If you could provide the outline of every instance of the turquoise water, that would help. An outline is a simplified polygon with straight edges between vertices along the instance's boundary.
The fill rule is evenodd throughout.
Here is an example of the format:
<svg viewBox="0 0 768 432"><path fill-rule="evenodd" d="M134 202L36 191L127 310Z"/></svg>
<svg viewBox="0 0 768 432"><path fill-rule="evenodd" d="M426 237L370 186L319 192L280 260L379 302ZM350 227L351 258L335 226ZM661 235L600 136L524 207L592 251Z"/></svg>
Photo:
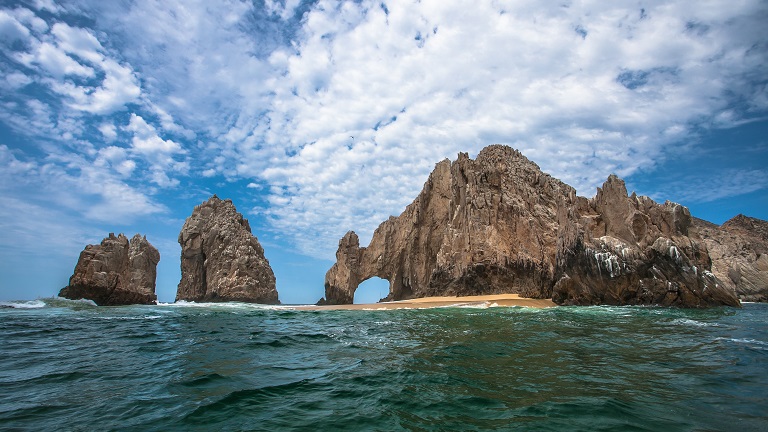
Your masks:
<svg viewBox="0 0 768 432"><path fill-rule="evenodd" d="M610 430L662 431L768 430L768 304L746 304L743 309L686 310L636 307L580 307L541 309L505 308L449 308L422 310L358 311L297 311L240 304L97 307L81 302L50 299L6 304L0 311L0 430L385 430L490 430L583 431Z"/></svg>

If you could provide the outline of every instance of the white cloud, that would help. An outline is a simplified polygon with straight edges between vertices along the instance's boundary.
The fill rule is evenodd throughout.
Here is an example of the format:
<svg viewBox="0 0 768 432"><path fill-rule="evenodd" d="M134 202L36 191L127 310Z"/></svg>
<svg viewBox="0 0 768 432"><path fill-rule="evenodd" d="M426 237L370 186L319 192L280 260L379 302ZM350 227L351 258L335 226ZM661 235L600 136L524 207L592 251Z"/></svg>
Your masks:
<svg viewBox="0 0 768 432"><path fill-rule="evenodd" d="M13 89L18 89L27 85L31 83L32 79L21 73L10 73L4 77L4 81L6 88Z"/></svg>
<svg viewBox="0 0 768 432"><path fill-rule="evenodd" d="M740 121L745 113L727 107L751 103L762 95L748 76L766 68L757 62L763 55L748 54L751 47L768 36L765 28L757 26L766 9L757 2L743 2L740 8L724 5L693 9L684 3L662 3L633 8L601 2L575 2L564 8L547 4L479 3L470 8L453 2L428 1L386 4L386 11L376 2L319 2L304 19L303 37L295 46L272 53L271 62L287 71L272 81L275 93L269 114L270 128L264 134L265 146L247 151L241 173L261 177L273 185L268 213L276 230L293 233L301 250L325 257L331 256L335 238L354 227L365 240L388 213L398 214L417 194L435 162L464 150L474 154L489 143L505 143L519 148L540 166L590 196L611 172L626 176L653 165L666 153L665 147L685 138L691 124L720 127ZM700 23L707 31L691 31L692 23Z"/></svg>
<svg viewBox="0 0 768 432"><path fill-rule="evenodd" d="M0 192L5 197L35 202L47 208L45 214L53 215L66 211L84 215L89 219L102 222L125 223L138 217L167 212L163 205L156 203L138 189L128 185L111 174L107 161L120 161L125 155L124 151L115 147L103 149L94 163L83 157L69 153L51 154L45 162L41 163L26 161L10 152L7 146L0 145ZM29 218L29 214L17 214L14 218Z"/></svg>
<svg viewBox="0 0 768 432"><path fill-rule="evenodd" d="M18 40L25 40L29 35L29 30L19 22L10 14L4 10L0 10L0 42L9 43Z"/></svg>
<svg viewBox="0 0 768 432"><path fill-rule="evenodd" d="M65 53L73 54L91 63L99 63L103 61L103 56L100 52L104 49L96 37L85 29L72 27L63 23L57 23L52 26L51 32L56 38L58 47L62 49Z"/></svg>
<svg viewBox="0 0 768 432"><path fill-rule="evenodd" d="M94 76L94 70L90 67L81 64L69 56L63 51L49 43L45 42L38 45L33 53L22 54L18 57L20 61L29 67L32 67L36 64L43 68L47 73L59 79L63 78L67 75L72 75L84 77L90 77Z"/></svg>
<svg viewBox="0 0 768 432"><path fill-rule="evenodd" d="M99 125L98 129L102 134L107 142L114 141L117 137L117 130L114 124L108 123L104 123Z"/></svg>
<svg viewBox="0 0 768 432"><path fill-rule="evenodd" d="M66 99L68 105L78 111L96 114L109 114L138 99L141 93L139 82L131 67L123 64L105 54L101 43L90 31L60 23L55 23L49 33L27 39L31 49L14 54L17 61L32 69L38 69L41 75L38 80ZM36 21L30 21L32 26ZM38 23L37 28L43 28Z"/></svg>
<svg viewBox="0 0 768 432"><path fill-rule="evenodd" d="M131 145L132 152L145 160L150 167L149 180L162 188L176 187L180 182L170 176L174 174L186 174L189 168L188 162L184 160L177 160L176 157L183 157L187 152L178 143L168 139L164 139L159 136L155 127L147 123L142 117L132 113L130 120L125 130L133 134ZM125 165L124 169L129 168Z"/></svg>
<svg viewBox="0 0 768 432"><path fill-rule="evenodd" d="M165 153L170 154L183 152L181 146L177 143L171 140L164 140L158 136L155 128L147 123L142 117L132 113L128 126L124 129L134 133L132 144L133 148L138 152L148 154Z"/></svg>
<svg viewBox="0 0 768 432"><path fill-rule="evenodd" d="M0 178L3 181L2 186L7 187L11 186L12 178L19 175L25 175L32 172L36 169L36 165L31 162L26 162L20 161L6 145L0 144L0 166L2 166L5 174Z"/></svg>

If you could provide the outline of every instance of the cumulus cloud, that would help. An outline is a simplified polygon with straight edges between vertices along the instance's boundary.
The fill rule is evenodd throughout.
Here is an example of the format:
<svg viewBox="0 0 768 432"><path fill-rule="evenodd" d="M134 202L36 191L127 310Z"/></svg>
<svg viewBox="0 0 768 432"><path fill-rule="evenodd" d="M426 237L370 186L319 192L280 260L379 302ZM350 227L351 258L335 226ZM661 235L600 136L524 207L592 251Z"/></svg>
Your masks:
<svg viewBox="0 0 768 432"><path fill-rule="evenodd" d="M177 160L174 155L183 155L187 152L177 143L169 139L164 139L159 136L156 128L146 122L142 117L131 113L130 122L124 129L133 134L131 145L132 152L145 160L150 167L149 179L158 186L162 188L174 187L179 184L178 179L169 177L169 173L185 173L188 169L188 163L183 160Z"/></svg>
<svg viewBox="0 0 768 432"><path fill-rule="evenodd" d="M71 26L65 23L54 23L49 32L34 36L25 27L21 26L25 31L26 43L29 47L27 51L16 52L14 57L23 65L40 73L39 82L65 98L69 106L78 111L97 114L107 114L119 109L138 98L141 92L138 80L131 68L108 56L100 42L89 30ZM44 31L48 27L38 24L39 17L34 20L29 18L30 25ZM21 25L18 21L14 21L17 27ZM0 17L0 25L4 18Z"/></svg>

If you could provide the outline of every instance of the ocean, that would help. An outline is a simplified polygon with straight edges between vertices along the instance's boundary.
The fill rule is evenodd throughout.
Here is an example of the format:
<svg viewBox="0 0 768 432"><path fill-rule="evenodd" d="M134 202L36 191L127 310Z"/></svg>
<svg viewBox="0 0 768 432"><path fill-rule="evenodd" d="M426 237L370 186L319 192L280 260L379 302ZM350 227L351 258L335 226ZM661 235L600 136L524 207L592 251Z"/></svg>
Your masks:
<svg viewBox="0 0 768 432"><path fill-rule="evenodd" d="M0 377L0 430L61 431L283 431L442 431L465 430L575 431L768 431L768 306L764 304L745 304L742 309L722 308L699 310L648 307L468 308L453 307L416 310L295 311L282 308L233 303L111 307L53 298L0 304Z"/></svg>

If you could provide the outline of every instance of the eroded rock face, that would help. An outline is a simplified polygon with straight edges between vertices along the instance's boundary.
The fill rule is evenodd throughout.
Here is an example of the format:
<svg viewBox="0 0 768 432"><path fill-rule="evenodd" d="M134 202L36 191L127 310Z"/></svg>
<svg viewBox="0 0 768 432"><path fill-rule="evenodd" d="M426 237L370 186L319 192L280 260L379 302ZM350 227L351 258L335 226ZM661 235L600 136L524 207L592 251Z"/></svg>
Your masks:
<svg viewBox="0 0 768 432"><path fill-rule="evenodd" d="M89 299L102 306L137 304L155 304L157 299L155 292L156 268L160 258L159 252L143 237L137 234L129 241L125 235L111 233L98 245L88 245L81 253L73 274L70 278L69 285L60 291L59 296L71 299Z"/></svg>
<svg viewBox="0 0 768 432"><path fill-rule="evenodd" d="M276 290L274 274L256 237L252 234L248 220L238 213L231 200L221 200L215 195L207 201L195 207L193 213L185 222L178 239L182 248L181 265L181 280L178 287L176 300L204 302L229 301L236 301L266 304L278 304L278 294Z"/></svg>
<svg viewBox="0 0 768 432"><path fill-rule="evenodd" d="M768 222L760 219L739 215L719 226L700 219L694 218L694 223L707 245L712 262L712 271L722 284L729 289L734 291L742 301L768 302Z"/></svg>
<svg viewBox="0 0 768 432"><path fill-rule="evenodd" d="M368 247L360 247L357 235L351 231L340 240L336 264L326 273L326 304L351 303L358 284L374 275L390 281L389 301L436 295L465 295L513 293L535 298L551 298L559 304L653 304L699 307L724 304L739 305L736 297L718 286L712 273L706 246L690 229L691 217L686 208L673 203L658 204L646 197L628 196L623 181L611 175L593 199L578 197L573 188L551 177L517 151L505 146L493 145L483 149L475 161L462 152L455 162L443 161L436 166L416 200L398 217L391 217L377 228Z"/></svg>

